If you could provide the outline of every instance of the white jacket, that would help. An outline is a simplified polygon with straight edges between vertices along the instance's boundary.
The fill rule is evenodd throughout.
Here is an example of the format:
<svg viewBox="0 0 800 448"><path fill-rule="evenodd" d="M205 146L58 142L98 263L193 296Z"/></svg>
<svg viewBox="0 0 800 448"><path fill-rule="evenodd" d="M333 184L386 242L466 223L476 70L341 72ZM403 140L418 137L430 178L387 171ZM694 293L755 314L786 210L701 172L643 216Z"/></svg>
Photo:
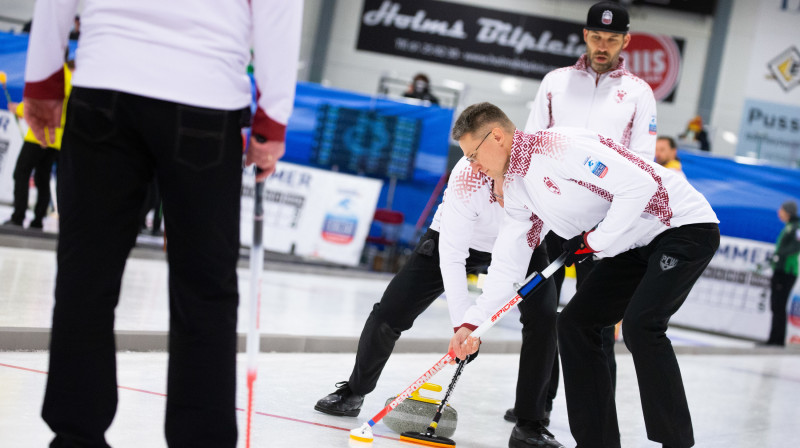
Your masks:
<svg viewBox="0 0 800 448"><path fill-rule="evenodd" d="M506 217L493 251L493 260L481 295L464 316L464 323L477 326L514 295L513 284L524 279L531 248L536 248L549 229L565 239L596 228L586 238L588 245L601 257L610 257L634 248L647 245L658 235L668 229L694 223L719 223L717 217L705 198L680 175L653 162L646 161L612 140L585 129L556 127L534 134L515 132L509 166L504 185L504 202Z"/></svg>
<svg viewBox="0 0 800 448"><path fill-rule="evenodd" d="M299 52L303 2L280 0L233 0L222 2L206 0L85 0L81 18L81 32L73 81L74 86L114 90L194 106L226 110L240 109L250 105L252 96L247 70L253 50L256 84L260 94L252 130L272 140L283 140L286 124L293 107ZM63 99L63 82L59 78L62 68L64 51L79 0L37 0L35 7L26 70L25 96L40 99Z"/></svg>
<svg viewBox="0 0 800 448"><path fill-rule="evenodd" d="M504 214L503 209L492 194L493 181L484 174L473 171L466 159L462 158L453 169L442 202L437 209L430 228L439 232L439 247L440 265L451 321L456 328L461 324L465 312L473 304L468 295L465 265L471 249L489 253L494 245Z"/></svg>
<svg viewBox="0 0 800 448"><path fill-rule="evenodd" d="M535 98L533 107L525 127L525 132L531 133L556 126L564 126L586 128L612 139L626 147L646 160L654 160L657 134L656 102L651 88L646 82L627 71L622 56L616 69L598 75L586 62L586 54L573 66L557 69L547 74L542 81Z"/></svg>

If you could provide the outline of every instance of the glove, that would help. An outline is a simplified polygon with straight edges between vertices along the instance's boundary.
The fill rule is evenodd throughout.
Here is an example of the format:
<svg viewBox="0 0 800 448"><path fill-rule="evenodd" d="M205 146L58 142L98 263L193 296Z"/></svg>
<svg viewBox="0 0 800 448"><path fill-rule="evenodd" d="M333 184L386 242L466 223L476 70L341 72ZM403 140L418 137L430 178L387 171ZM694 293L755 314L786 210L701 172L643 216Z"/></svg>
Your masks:
<svg viewBox="0 0 800 448"><path fill-rule="evenodd" d="M582 233L566 241L562 244L562 248L567 254L564 265L568 266L573 264L582 262L596 252L589 247L585 240L586 232L582 232Z"/></svg>
<svg viewBox="0 0 800 448"><path fill-rule="evenodd" d="M467 355L466 360L465 360L467 364L471 363L477 357L479 353L479 350L474 353L470 355ZM457 363L461 361L459 358L455 358Z"/></svg>

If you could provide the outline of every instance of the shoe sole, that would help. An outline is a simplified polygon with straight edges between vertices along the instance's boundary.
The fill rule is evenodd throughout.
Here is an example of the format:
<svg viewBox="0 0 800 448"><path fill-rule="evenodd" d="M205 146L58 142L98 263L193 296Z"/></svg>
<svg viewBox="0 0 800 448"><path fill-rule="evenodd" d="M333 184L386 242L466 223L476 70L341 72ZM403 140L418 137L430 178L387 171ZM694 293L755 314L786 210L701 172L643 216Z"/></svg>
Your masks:
<svg viewBox="0 0 800 448"><path fill-rule="evenodd" d="M523 440L516 439L512 437L509 440L509 448L520 448L543 447L552 448L552 445L535 445L527 443ZM564 445L559 445L563 448L564 448Z"/></svg>
<svg viewBox="0 0 800 448"><path fill-rule="evenodd" d="M360 409L358 409L347 411L339 411L331 410L317 405L313 408L318 411L326 414L335 416L354 417L358 416L360 412Z"/></svg>

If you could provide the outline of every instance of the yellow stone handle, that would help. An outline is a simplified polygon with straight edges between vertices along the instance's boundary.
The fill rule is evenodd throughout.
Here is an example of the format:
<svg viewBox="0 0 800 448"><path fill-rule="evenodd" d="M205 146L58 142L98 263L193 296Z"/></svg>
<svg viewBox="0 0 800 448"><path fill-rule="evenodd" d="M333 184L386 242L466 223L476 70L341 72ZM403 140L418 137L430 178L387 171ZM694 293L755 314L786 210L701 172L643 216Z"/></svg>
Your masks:
<svg viewBox="0 0 800 448"><path fill-rule="evenodd" d="M442 386L436 384L430 383L424 383L419 389L414 391L409 398L415 400L419 401L433 404L437 405L441 403L441 401L436 399L430 398L420 395L420 390L429 390L435 392L442 392Z"/></svg>

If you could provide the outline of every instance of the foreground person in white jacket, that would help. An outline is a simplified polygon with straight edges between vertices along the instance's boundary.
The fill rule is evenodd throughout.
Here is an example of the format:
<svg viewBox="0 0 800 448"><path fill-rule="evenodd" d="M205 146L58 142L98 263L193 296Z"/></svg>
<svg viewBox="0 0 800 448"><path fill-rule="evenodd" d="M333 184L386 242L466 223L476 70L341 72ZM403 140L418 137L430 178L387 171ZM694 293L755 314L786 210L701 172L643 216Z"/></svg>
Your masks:
<svg viewBox="0 0 800 448"><path fill-rule="evenodd" d="M505 114L493 104L479 103L466 108L453 127L453 134L475 170L496 178L504 176L505 220L493 250L494 258L480 298L464 315L464 323L450 343L458 357L467 356L475 344L461 345L470 335L469 325L478 325L514 293L513 284L523 279L528 255L550 229L567 240L562 248L568 252L567 265L594 255L601 259L561 314L557 325L571 432L580 447L620 448L620 439L610 375L601 346L600 330L623 319L625 342L634 358L648 438L671 448L694 446L692 427L679 367L671 344L665 333L669 319L679 308L719 246L718 219L708 203L684 178L654 163L644 160L612 140L585 129L556 127L530 135L517 130ZM475 148L487 132L490 136L477 152Z"/></svg>
<svg viewBox="0 0 800 448"><path fill-rule="evenodd" d="M169 357L164 435L170 447L234 448L237 444L236 369L240 203L242 172L242 126L247 126L252 95L247 70L252 54L258 99L251 127L254 136L251 140L246 161L257 164L266 178L285 151L286 126L294 104L302 20L302 1L242 0L219 2L184 0L38 0L36 4L28 49L24 98L26 120L41 143L60 122L64 94L62 65L68 34L81 2L81 32L58 169L59 245L47 384L41 415L55 434L51 447L109 447L105 434L114 419L118 403L114 326L125 263L139 231L141 208L149 185L156 179L162 196L168 244L169 279Z"/></svg>

